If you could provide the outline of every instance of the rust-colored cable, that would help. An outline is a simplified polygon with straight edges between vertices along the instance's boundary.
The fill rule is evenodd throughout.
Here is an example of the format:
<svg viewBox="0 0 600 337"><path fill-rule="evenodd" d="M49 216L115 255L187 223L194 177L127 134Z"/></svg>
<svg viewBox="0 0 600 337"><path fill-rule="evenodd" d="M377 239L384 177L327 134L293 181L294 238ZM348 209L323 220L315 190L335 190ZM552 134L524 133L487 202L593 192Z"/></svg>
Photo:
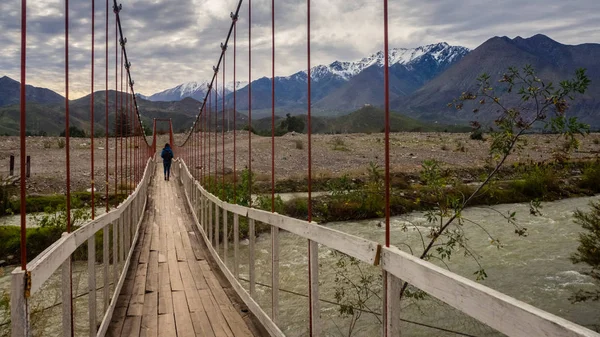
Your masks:
<svg viewBox="0 0 600 337"><path fill-rule="evenodd" d="M208 111L206 123L207 127L207 131L208 145L207 150L208 160L208 171L207 180L209 191L212 186L212 183L210 179L211 177L211 161L212 157L211 150L211 136L209 132L210 130L210 118L212 110L212 89L213 88L209 87L208 92Z"/></svg>
<svg viewBox="0 0 600 337"><path fill-rule="evenodd" d="M66 202L67 232L70 233L72 229L71 226L71 184L70 177L71 179L70 160L70 138L69 121L70 117L69 110L69 36L69 0L65 0L65 123L65 137L66 159ZM71 295L70 298L70 306L71 310L70 315L70 325L71 337L75 336L74 335L73 304L73 299L72 292L73 288L72 283L72 272L69 273L69 286Z"/></svg>
<svg viewBox="0 0 600 337"><path fill-rule="evenodd" d="M215 114L214 112L215 118L214 122L215 140L214 154L215 156L215 169L214 176L215 188L219 187L218 186L218 180L217 176L218 168L218 127L217 123L218 119L218 75L217 77L215 73L215 91L214 89L215 97ZM218 68L216 71L218 72ZM215 189L215 193L216 195L216 191Z"/></svg>
<svg viewBox="0 0 600 337"><path fill-rule="evenodd" d="M237 18L237 14L234 18L234 39L233 60L234 58L233 65L233 197L234 203L237 203L236 186L237 182L236 159L236 116L237 112L236 107L236 93L237 89L236 76L236 44Z"/></svg>
<svg viewBox="0 0 600 337"><path fill-rule="evenodd" d="M225 63L226 46L224 46L222 51L223 55L222 86L222 107L223 111L222 118L222 172L222 186L223 184L222 193L222 200L226 199L225 198L225 117L226 113L225 98L225 73L226 67L225 69L226 61Z"/></svg>
<svg viewBox="0 0 600 337"><path fill-rule="evenodd" d="M248 117L248 172L249 170L248 179L249 179L248 186L248 197L249 207L253 206L252 205L252 145L251 141L252 131L252 87L251 80L252 82L251 71L252 64L251 59L251 24L252 20L251 9L251 0L248 0L248 61Z"/></svg>
<svg viewBox="0 0 600 337"><path fill-rule="evenodd" d="M310 0L307 0L307 138L308 164L307 162L308 170L308 175L307 179L308 183L307 219L309 223L312 222L312 154L311 131L312 133L311 124L311 38L310 40L311 27L310 23L311 19ZM309 307L309 335L313 336L315 331L312 316L319 313L313 313L313 308L312 304L316 299L313 298L312 283L312 274L310 266L308 269L308 276L309 280L308 285ZM308 250L308 261L311 261L311 244L309 239L307 246Z"/></svg>
<svg viewBox="0 0 600 337"><path fill-rule="evenodd" d="M120 137L119 142L120 140L120 178L119 182L122 190L123 178L123 143L124 131L123 126L124 122L125 114L123 103L123 49L121 44L121 58L120 60L121 70L120 74L121 78L120 103L119 121Z"/></svg>
<svg viewBox="0 0 600 337"><path fill-rule="evenodd" d="M388 1L384 0L384 82L385 104L385 215L386 219L385 230L386 231L385 240L386 247L390 247L390 148L389 144L390 122L389 118L390 113L389 90L389 57L388 34Z"/></svg>
<svg viewBox="0 0 600 337"><path fill-rule="evenodd" d="M109 48L108 41L109 29L109 2L110 1L106 0L106 19L105 42L105 193L106 213L108 213L110 209L109 200L109 124L108 115L109 111L108 104L108 82L109 60L108 52Z"/></svg>
<svg viewBox="0 0 600 337"><path fill-rule="evenodd" d="M271 138L271 153L271 211L274 212L275 210L275 200L274 196L275 192L275 4L274 0L272 0L272 8L271 12L272 20L272 31L271 29L272 37L272 67L271 90L271 96L272 114L271 125L272 129Z"/></svg>
<svg viewBox="0 0 600 337"><path fill-rule="evenodd" d="M92 12L92 16L91 23L92 27L91 31L91 87L90 110L90 134L91 140L90 144L91 154L91 170L90 174L91 182L91 220L95 219L95 198L94 175L94 63L95 41L95 0L91 1Z"/></svg>
<svg viewBox="0 0 600 337"><path fill-rule="evenodd" d="M26 0L21 0L21 43L20 78L20 239L21 269L26 270L27 259L26 238L26 172L25 168L26 162L26 7Z"/></svg>
<svg viewBox="0 0 600 337"><path fill-rule="evenodd" d="M114 103L115 107L115 118L114 141L115 148L114 157L114 185L115 209L119 204L117 195L118 193L118 166L119 162L118 157L118 134L119 130L118 125L119 118L118 95L119 91L118 82L118 28L117 22L115 19L115 99ZM119 9L115 6L113 9L116 14Z"/></svg>

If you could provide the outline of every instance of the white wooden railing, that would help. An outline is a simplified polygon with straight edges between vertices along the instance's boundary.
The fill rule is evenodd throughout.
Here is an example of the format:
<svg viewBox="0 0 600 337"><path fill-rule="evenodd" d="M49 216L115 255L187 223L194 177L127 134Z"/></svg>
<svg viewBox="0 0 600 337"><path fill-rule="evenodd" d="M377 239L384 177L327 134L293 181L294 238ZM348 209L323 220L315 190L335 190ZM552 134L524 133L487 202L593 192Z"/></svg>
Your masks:
<svg viewBox="0 0 600 337"><path fill-rule="evenodd" d="M313 337L319 336L318 243L367 263L381 268L385 292L382 311L384 315L382 336L400 336L400 303L398 294L404 281L502 333L509 336L577 336L600 337L598 333L520 301L406 253L395 247L383 247L378 243L309 222L273 213L224 202L204 189L193 177L183 161L179 160L176 168L196 224L212 256L239 296L272 336L285 336L277 324L279 308L279 246L278 233L281 229L309 240L309 252L310 312L309 323ZM255 220L271 226L272 262L272 292L271 317L256 302L255 247ZM241 284L239 274L239 216L247 217L249 226L248 270L249 292ZM233 213L233 248L234 252L233 271L227 267L227 254L219 255L220 250L228 251L228 240L222 240L223 247L219 247L219 236L228 237L228 213ZM221 212L223 228L218 223Z"/></svg>
<svg viewBox="0 0 600 337"><path fill-rule="evenodd" d="M123 285L138 236L138 231L146 207L148 187L155 170L155 161L149 158L141 181L131 195L115 209L102 215L71 233L64 233L61 238L27 264L27 270L16 269L12 272L11 287L11 325L13 337L31 336L31 330L29 306L30 296L39 291L47 280L60 268L62 273L62 331L61 336L72 336L72 290L70 278L72 271L72 254L86 241L88 245L88 292L89 336L104 336L110 323L121 289ZM97 309L96 290L96 263L95 234L103 229L103 283L100 289L103 293L103 318L98 328L96 316ZM113 274L109 275L110 256L109 232L112 232ZM114 292L109 294L110 282L114 282ZM119 263L123 263L123 268L118 268Z"/></svg>

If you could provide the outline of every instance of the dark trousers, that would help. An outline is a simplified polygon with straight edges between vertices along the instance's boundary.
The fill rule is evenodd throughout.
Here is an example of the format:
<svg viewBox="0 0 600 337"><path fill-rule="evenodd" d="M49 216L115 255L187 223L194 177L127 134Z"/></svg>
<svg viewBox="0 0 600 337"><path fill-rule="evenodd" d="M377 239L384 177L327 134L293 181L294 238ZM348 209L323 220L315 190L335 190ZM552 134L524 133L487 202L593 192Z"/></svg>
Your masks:
<svg viewBox="0 0 600 337"><path fill-rule="evenodd" d="M171 161L163 161L164 173L165 177L169 178L170 177Z"/></svg>

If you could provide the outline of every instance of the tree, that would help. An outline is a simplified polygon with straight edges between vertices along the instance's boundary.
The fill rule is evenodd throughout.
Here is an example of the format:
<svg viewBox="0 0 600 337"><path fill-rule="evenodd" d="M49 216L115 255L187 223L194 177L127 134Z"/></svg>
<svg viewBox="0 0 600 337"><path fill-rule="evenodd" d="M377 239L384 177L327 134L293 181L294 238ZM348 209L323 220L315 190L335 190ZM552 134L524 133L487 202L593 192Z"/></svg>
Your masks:
<svg viewBox="0 0 600 337"><path fill-rule="evenodd" d="M572 262L576 264L581 263L588 265L591 269L583 273L593 278L597 288L591 291L579 289L571 298L574 303L591 300L596 301L600 300L600 202L590 203L591 209L588 213L577 209L574 214L575 222L583 227L586 232L579 234L579 245L576 252L571 257Z"/></svg>
<svg viewBox="0 0 600 337"><path fill-rule="evenodd" d="M282 129L286 132L293 132L302 133L304 130L305 123L304 122L300 117L295 116L291 116L291 115L292 114L288 113L286 115L286 119L281 122L280 125L280 129Z"/></svg>
<svg viewBox="0 0 600 337"><path fill-rule="evenodd" d="M567 153L577 146L576 134L585 135L589 130L588 126L578 122L576 117L566 117L568 101L574 99L575 94L584 94L590 82L583 69L577 70L573 79L560 82L557 87L538 78L531 66L525 66L522 70L512 67L505 73L500 81L502 88L492 88L490 76L486 74L480 75L474 92L466 92L447 105L461 111L471 104L473 113L477 114L483 105L492 105L501 112L489 133L491 142L489 151L491 159L489 170L483 177L482 181L472 192L459 196L447 194L447 186L457 182L445 175L440 163L436 161L424 161L421 179L430 200L434 200L432 207L425 215L430 225L429 231L423 233L417 224L410 224L421 236L422 247L413 247L402 242L411 253L424 260L436 260L445 265L452 255L459 249L476 262L479 268L473 273L478 281L487 278L486 271L479 261L478 255L469 245L469 238L463 224L471 223L487 233L491 239L491 243L500 249L503 244L484 226L464 216L463 211L474 198L486 192L495 181L497 174L510 155L520 149L522 144L521 136L535 125L541 124L544 128L565 136L567 146L563 146ZM348 315L348 309L344 305L350 297L347 292L362 292L364 287L372 287L371 283L366 283L355 289L348 287L337 291L346 295L338 300L340 315ZM401 299L421 299L426 294L404 282L399 295ZM515 212L500 213L518 236L527 236L527 229L517 224ZM530 205L530 214L540 215L538 200L531 200ZM515 94L519 96L518 105L508 106L511 96ZM474 131L480 130L483 126L475 120L472 124ZM370 309L355 301L360 306L356 310ZM346 267L349 262L338 264ZM500 92L507 94L500 98ZM347 255L341 258L348 261ZM597 264L600 260L594 260Z"/></svg>
<svg viewBox="0 0 600 337"><path fill-rule="evenodd" d="M119 137L128 137L134 135L133 124L132 126L131 121L129 117L126 112L122 111L120 111L120 112L116 114L115 131L116 129L115 135Z"/></svg>
<svg viewBox="0 0 600 337"><path fill-rule="evenodd" d="M70 126L69 129L69 136L75 138L83 138L87 137L85 131L74 126ZM66 136L66 132L64 130L62 133L61 131L60 137L64 137Z"/></svg>

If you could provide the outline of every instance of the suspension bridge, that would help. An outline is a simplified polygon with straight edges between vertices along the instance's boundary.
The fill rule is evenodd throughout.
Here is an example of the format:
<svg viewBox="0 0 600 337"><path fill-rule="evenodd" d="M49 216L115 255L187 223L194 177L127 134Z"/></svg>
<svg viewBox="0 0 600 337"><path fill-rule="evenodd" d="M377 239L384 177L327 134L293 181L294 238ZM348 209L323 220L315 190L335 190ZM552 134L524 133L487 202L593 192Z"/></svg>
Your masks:
<svg viewBox="0 0 600 337"><path fill-rule="evenodd" d="M235 191L239 181L236 159L236 113L233 114L233 171L232 198L225 198L225 172L225 79L226 53L233 58L233 82L236 83L237 33L240 14L248 17L248 62L252 66L252 2L240 0L230 15L231 23L206 94L196 119L180 144L176 144L169 116L154 120L152 140L147 138L137 102L121 17L123 5L106 0L105 57L105 176L104 189L105 213L96 217L96 202L94 162L94 123L90 123L90 163L92 220L77 228L71 228L71 208L69 108L69 0L65 1L65 59L66 201L66 231L61 238L33 259L28 259L25 229L27 224L26 181L26 60L27 4L22 0L20 173L21 223L21 265L11 273L11 336L49 335L49 330L38 331L33 324L32 298L46 291L51 279L59 279L60 310L52 334L66 336L84 335L101 336L330 336L322 305L336 305L319 291L325 287L319 276L322 259L327 252L338 252L376 270L381 277L381 318L376 335L387 336L411 335L402 329L409 323L430 328L428 335L471 335L467 333L433 326L402 318L401 294L405 282L490 328L494 335L521 336L600 336L595 332L522 302L404 252L390 244L389 100L387 0L383 0L383 36L385 55L385 120L381 120L385 131L385 242L376 242L319 225L312 218L311 97L310 23L311 15L310 0L306 1L307 43L307 68L308 160L307 165L308 219L300 220L275 213L275 9L276 1L272 0L272 93L271 210L267 211L252 207L252 174L246 191ZM305 292L293 291L281 286L281 235L294 236L303 242L304 267L295 271L304 274ZM162 179L158 142L157 123L169 123L169 141L175 153L170 182ZM92 0L92 32L90 121L103 112L94 111L95 34L95 4ZM83 250L87 264L82 268L87 276L83 293L74 290L75 253ZM256 232L259 225L267 226L270 239L268 257L258 253ZM305 319L295 323L300 329L292 332L284 323L290 310L305 311ZM129 193L126 200L114 205L109 204L109 194L124 189ZM252 133L248 130L248 172L252 172ZM223 91L221 128L218 124L218 89ZM109 15L114 14L114 55L109 53L112 43ZM265 275L257 275L257 265L271 266L265 285ZM114 57L114 84L109 84L109 58ZM109 108L108 89L115 89L114 104ZM282 301L284 295L299 296L303 301ZM252 102L249 98L248 124L252 122ZM250 99L252 74L250 65L248 75ZM232 111L236 112L236 95L234 87ZM111 128L114 148L108 149ZM109 115L113 112L115 125L109 125ZM77 304L81 296L87 297L85 305ZM247 205L236 202L247 196Z"/></svg>

